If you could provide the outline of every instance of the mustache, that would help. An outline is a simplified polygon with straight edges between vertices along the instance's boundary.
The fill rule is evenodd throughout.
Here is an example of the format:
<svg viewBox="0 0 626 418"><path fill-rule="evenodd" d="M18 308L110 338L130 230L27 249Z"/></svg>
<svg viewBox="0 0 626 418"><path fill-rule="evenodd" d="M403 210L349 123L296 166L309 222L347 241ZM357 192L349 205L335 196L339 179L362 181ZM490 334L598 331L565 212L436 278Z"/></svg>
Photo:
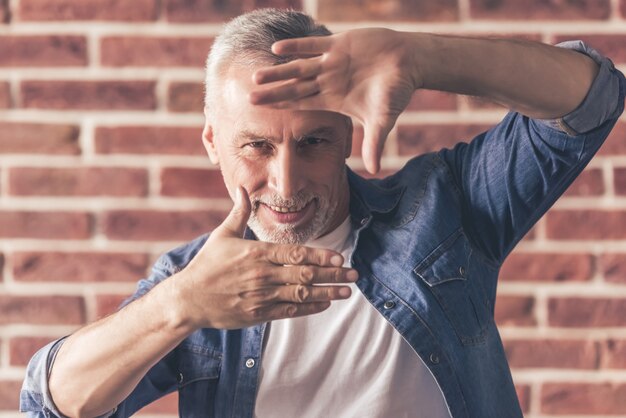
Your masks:
<svg viewBox="0 0 626 418"><path fill-rule="evenodd" d="M260 196L251 198L251 204L254 209L257 209L260 204L290 208L303 207L314 199L319 199L319 196L313 193L304 192L300 192L292 198L286 199L278 195Z"/></svg>

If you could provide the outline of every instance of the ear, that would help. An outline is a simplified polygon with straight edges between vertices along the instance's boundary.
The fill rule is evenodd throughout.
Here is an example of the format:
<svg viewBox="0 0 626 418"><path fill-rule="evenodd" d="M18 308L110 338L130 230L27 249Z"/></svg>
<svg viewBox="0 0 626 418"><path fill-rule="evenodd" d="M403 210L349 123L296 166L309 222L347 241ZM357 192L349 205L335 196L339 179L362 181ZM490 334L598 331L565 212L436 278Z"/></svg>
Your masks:
<svg viewBox="0 0 626 418"><path fill-rule="evenodd" d="M347 117L347 126L348 130L346 138L345 149L345 154L344 154L346 159L350 157L352 149L353 128L353 124L351 118Z"/></svg>
<svg viewBox="0 0 626 418"><path fill-rule="evenodd" d="M203 144L212 163L219 166L219 161L217 149L215 143L213 128L207 116L202 134L202 140Z"/></svg>

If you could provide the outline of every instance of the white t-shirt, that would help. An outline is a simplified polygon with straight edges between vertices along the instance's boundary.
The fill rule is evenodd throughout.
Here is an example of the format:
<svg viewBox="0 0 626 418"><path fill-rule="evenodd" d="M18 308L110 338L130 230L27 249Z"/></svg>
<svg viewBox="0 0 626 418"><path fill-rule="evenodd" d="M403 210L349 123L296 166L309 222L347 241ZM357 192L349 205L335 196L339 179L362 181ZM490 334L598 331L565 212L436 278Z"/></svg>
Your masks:
<svg viewBox="0 0 626 418"><path fill-rule="evenodd" d="M295 417L302 418L338 417L451 418L440 389L431 373L406 341L367 300L355 284L349 284L353 294L346 300L333 301L328 309L315 315L272 321L266 330L255 411L255 418ZM337 229L321 238L308 242L307 246L332 249L344 255L345 267L350 267L349 259L353 250L354 232L348 217Z"/></svg>

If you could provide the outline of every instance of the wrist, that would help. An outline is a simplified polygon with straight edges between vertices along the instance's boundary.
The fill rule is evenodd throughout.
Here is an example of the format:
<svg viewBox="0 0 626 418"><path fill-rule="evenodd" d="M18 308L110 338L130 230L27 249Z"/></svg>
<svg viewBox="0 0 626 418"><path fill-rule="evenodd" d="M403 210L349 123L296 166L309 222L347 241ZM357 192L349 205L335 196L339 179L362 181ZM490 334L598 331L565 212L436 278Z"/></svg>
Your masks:
<svg viewBox="0 0 626 418"><path fill-rule="evenodd" d="M154 294L155 301L161 308L161 312L163 312L166 328L175 334L186 335L190 334L199 328L190 314L189 306L185 302L187 299L185 295L184 290L180 284L180 278L176 277L181 273L179 273L163 281L150 292Z"/></svg>
<svg viewBox="0 0 626 418"><path fill-rule="evenodd" d="M405 72L408 74L413 85L414 90L426 88L428 81L428 74L430 66L431 54L432 35L426 33L404 32L400 32L403 40L406 57L402 61L405 65Z"/></svg>

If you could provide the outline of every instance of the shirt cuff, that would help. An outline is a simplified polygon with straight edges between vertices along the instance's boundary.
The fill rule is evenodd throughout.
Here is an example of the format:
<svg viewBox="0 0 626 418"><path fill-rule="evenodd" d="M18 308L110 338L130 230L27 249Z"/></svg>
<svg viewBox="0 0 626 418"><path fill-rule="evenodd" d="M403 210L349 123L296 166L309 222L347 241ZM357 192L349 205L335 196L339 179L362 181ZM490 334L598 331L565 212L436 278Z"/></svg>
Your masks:
<svg viewBox="0 0 626 418"><path fill-rule="evenodd" d="M38 351L32 358L27 371L27 376L24 382L20 399L21 403L20 408L21 412L31 411L36 407L41 409L45 417L66 417L57 408L53 401L52 397L49 390L49 377L55 360L59 350L67 338L67 336L50 343ZM116 408L111 411L96 418L103 418L111 416L118 409Z"/></svg>
<svg viewBox="0 0 626 418"><path fill-rule="evenodd" d="M564 116L556 119L538 120L538 122L543 123L551 127L562 131L571 136L583 134L597 128L609 119L616 117L619 107L619 77L612 61L608 58L603 56L580 40L573 40L560 43L554 46L574 50L590 57L600 66L599 71L582 103L576 109Z"/></svg>

